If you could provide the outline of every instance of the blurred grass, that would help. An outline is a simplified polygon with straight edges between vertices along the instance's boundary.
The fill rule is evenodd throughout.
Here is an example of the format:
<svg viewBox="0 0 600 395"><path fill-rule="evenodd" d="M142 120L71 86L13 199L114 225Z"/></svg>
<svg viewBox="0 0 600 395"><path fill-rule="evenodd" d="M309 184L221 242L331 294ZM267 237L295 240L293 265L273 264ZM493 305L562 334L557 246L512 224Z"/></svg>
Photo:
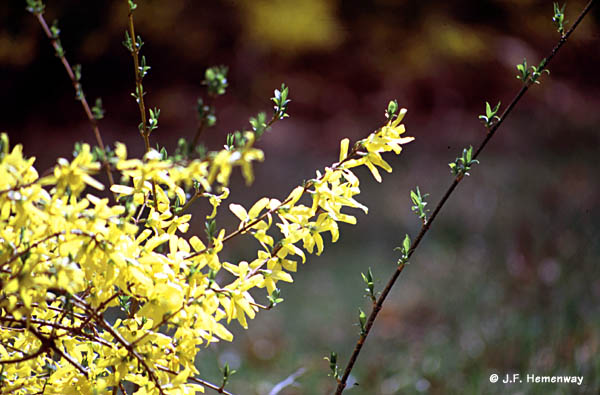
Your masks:
<svg viewBox="0 0 600 395"><path fill-rule="evenodd" d="M353 374L359 385L348 392L362 394L430 393L435 394L460 393L595 394L600 386L600 320L597 307L600 300L598 225L600 221L597 203L600 193L598 181L597 143L574 149L547 144L565 132L562 128L537 130L531 126L545 121L518 115L502 133L532 132L524 138L519 150L503 152L493 145L457 191L399 281L386 304ZM238 331L235 344L215 348L215 357L242 361L231 387L233 392L261 394L302 366L309 370L298 380L302 387L286 389L283 394L316 394L333 385L326 377L327 362L321 359L334 349L344 364L358 336L357 308L368 309L368 300L361 296L364 286L359 274L370 266L378 280L376 287L380 290L395 267L394 246L399 244L404 232L417 230L418 220L409 210L408 190L413 182L426 183L432 196L428 199L433 205L451 179L449 171L437 169L453 155L440 151L425 159L420 158L418 139L395 162L394 174L386 176L382 185L366 181L359 199L372 209L367 217L358 214L359 225L342 227L341 241L327 248L322 257L314 257L296 274L294 286L282 285L285 302L273 311L263 312L247 331ZM580 387L567 384L490 384L491 373L505 374L584 375L584 384ZM597 141L596 128L577 130L579 139ZM241 344L242 353L234 351Z"/></svg>

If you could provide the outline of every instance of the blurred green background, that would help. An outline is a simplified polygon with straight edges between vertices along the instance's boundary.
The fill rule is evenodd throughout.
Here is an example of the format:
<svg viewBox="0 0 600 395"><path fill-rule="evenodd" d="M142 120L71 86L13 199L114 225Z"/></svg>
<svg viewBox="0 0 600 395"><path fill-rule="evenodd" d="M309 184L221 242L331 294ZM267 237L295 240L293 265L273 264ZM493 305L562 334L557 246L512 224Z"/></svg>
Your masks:
<svg viewBox="0 0 600 395"><path fill-rule="evenodd" d="M216 100L218 126L205 135L205 144L214 150L224 144L226 132L247 127L247 118L271 107L269 98L282 81L291 87L290 119L277 124L260 143L268 160L256 166L258 180L247 189L238 174L233 181L231 202L248 204L265 195L282 198L295 186L337 158L340 138L357 140L384 123L383 111L393 97L410 110L404 122L416 141L407 146L400 157L386 157L395 169L378 185L366 171L360 171L363 192L357 199L371 208L367 217L358 211L359 225L341 227L341 240L300 268L293 285L282 284L283 305L259 314L246 332L235 325L235 343L221 343L202 351L198 362L205 379L219 382L218 364L226 361L238 371L227 388L237 394L268 394L274 385L302 367L306 372L280 394L321 394L334 389L323 357L336 350L343 366L358 336L358 307L369 308L360 274L371 267L380 291L395 268L395 251L405 233L415 235L420 224L410 209L409 190L419 184L433 207L452 179L447 166L467 144L477 145L486 133L476 116L484 112L484 101L508 103L520 86L514 65L526 59L537 64L559 38L551 22L553 2L532 0L431 1L355 0L141 1L135 16L137 30L146 43L143 50L152 68L146 80L147 104L161 108L160 127L151 141L172 150L180 136L192 137L196 128L195 100L206 93L201 85L205 68L219 63L230 66L228 95ZM389 297L353 373L350 394L596 394L600 389L600 110L600 7L595 8L550 66L551 73L524 98L496 136L469 177L454 194ZM70 156L74 142L94 139L67 78L35 19L25 11L24 0L0 3L0 129L8 132L13 143L21 142L42 171L53 164L57 156ZM126 1L89 2L57 0L47 4L47 20L60 19L63 45L71 62L83 64L83 83L88 99L103 98L108 115L100 124L105 142L125 141L134 155L144 151L137 130L139 113L129 93L133 90L132 60L121 44L126 21ZM491 374L584 375L584 384L490 384ZM237 240L222 258L233 261L252 258L253 240ZM571 0L566 6L567 20L574 21L585 2ZM194 232L200 233L207 207L198 206ZM236 225L224 208L219 224L230 229Z"/></svg>

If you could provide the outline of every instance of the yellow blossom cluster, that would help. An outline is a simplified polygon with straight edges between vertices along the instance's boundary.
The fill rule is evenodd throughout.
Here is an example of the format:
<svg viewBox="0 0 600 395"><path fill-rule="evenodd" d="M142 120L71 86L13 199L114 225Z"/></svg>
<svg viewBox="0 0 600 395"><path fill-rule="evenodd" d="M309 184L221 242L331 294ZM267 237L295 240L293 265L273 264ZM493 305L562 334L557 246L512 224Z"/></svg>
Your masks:
<svg viewBox="0 0 600 395"><path fill-rule="evenodd" d="M208 218L214 218L222 201L229 197L229 180L233 167L240 167L247 182L253 181L252 162L263 160L263 152L254 147L253 133L245 134L245 145L208 154L206 159L177 163L151 150L141 159L128 159L125 145L117 143L111 171L121 174L120 183L109 188L119 203L86 192L88 186L101 191L105 186L93 177L102 167L85 143L72 161L62 158L50 172L40 175L33 166L35 158L24 158L21 145L10 148L6 134L0 137L0 388L1 394L86 394L115 393L127 386L136 385L136 394L192 394L203 390L205 383L193 363L201 346L221 340L231 341L233 337L227 326L234 319L245 329L260 307L249 291L265 287L269 297L276 293L279 281L292 282L291 272L295 272L298 260L305 261L305 254L324 251L323 232L330 232L333 243L339 238L338 222L356 223L355 217L341 211L346 207L368 209L353 198L359 193L359 180L350 169L365 164L380 182L378 167L392 171L380 154L389 151L400 153L401 145L413 140L404 136L401 115L350 148L348 139L342 140L339 161L292 191L284 201L262 197L248 210L234 203L228 207L241 220L238 229L229 233L223 228L206 238L186 235L193 216L186 212L193 201L203 197L214 208ZM251 233L262 246L251 260L236 263L222 262L219 256L226 242L236 235Z"/></svg>

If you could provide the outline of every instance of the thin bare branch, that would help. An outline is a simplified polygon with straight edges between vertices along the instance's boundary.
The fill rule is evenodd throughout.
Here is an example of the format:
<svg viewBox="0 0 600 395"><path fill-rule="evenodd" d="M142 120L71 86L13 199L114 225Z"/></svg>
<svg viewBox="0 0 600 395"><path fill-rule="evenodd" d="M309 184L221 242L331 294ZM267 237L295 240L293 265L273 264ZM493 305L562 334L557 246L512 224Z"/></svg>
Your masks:
<svg viewBox="0 0 600 395"><path fill-rule="evenodd" d="M85 113L91 125L97 143L101 150L105 152L105 146L101 136L97 120L93 114L81 87L81 83L77 79L73 70L70 64L64 55L60 55L59 57L72 83L74 88L78 95L78 99L81 103ZM57 54L61 54L60 47L57 38L52 33L45 19L41 13L34 13L44 32L51 43ZM109 187L113 185L114 181L108 161L104 158L103 164L109 181ZM114 198L116 202L116 195L113 194Z"/></svg>
<svg viewBox="0 0 600 395"><path fill-rule="evenodd" d="M363 332L359 338L344 370L342 377L338 380L338 384L335 393L337 395L342 394L347 384L347 381L365 342L376 319L387 297L406 265L405 263L400 263L388 281L384 289L377 300L369 316ZM422 226L417 236L412 243L407 255L409 259L416 250L442 208L454 191L460 182L464 177L458 176L451 184L434 210L431 216ZM523 96L532 84L531 82L523 85L511 102L507 107L498 121L490 130L473 155L473 159L477 158L506 118ZM595 0L590 0L567 33L561 37L559 41L553 48L540 69L540 72L546 69L548 65L591 8Z"/></svg>
<svg viewBox="0 0 600 395"><path fill-rule="evenodd" d="M148 124L147 116L144 98L142 79L143 79L142 72L140 68L139 57L140 48L135 33L133 14L133 10L130 9L128 15L128 30L131 37L131 53L134 64L134 68L136 88L135 93L139 109L141 119L140 132L144 141L146 153L150 151L150 145L149 138L151 130ZM152 189L155 209L158 210L156 182L152 178Z"/></svg>
<svg viewBox="0 0 600 395"><path fill-rule="evenodd" d="M199 378L193 377L189 377L188 380L195 383L200 384L217 392L218 393L228 395L234 395L234 394L220 387L205 380ZM173 375L177 375L178 373L172 370L160 365L156 365L157 369L168 373Z"/></svg>
<svg viewBox="0 0 600 395"><path fill-rule="evenodd" d="M302 367L287 377L287 378L280 382L275 385L269 393L269 395L277 395L284 389L289 386L296 384L296 379L305 373L306 369Z"/></svg>

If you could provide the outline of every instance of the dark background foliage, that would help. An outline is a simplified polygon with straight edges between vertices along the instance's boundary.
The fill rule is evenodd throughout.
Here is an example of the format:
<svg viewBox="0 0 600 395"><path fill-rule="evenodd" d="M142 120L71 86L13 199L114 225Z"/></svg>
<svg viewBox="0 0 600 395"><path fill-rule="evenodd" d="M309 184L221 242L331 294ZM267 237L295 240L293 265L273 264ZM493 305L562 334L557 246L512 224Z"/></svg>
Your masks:
<svg viewBox="0 0 600 395"><path fill-rule="evenodd" d="M393 250L406 233L416 233L420 221L410 212L409 189L419 185L434 205L452 179L447 166L467 144L477 144L486 132L476 117L484 111L484 101L508 103L520 86L514 66L526 57L530 64L539 62L559 38L551 23L552 2L539 0L454 1L444 2L376 0L141 1L136 16L137 31L147 44L142 48L152 68L146 80L147 104L162 108L159 130L152 135L152 143L173 149L179 136L192 137L196 128L195 99L205 93L201 84L205 67L221 63L230 67L228 94L216 100L219 122L203 140L212 150L224 145L226 132L248 127L247 118L271 107L268 97L284 81L290 86L292 118L278 124L260 142L268 160L257 166L257 182L247 189L239 176L234 179L231 202L247 204L264 195L283 198L291 188L337 158L340 138L359 139L384 122L383 111L392 97L410 110L405 122L410 134L418 138L397 158L388 157L395 170L379 185L364 171L360 200L371 208L368 217L358 213L359 225L342 227L341 240L300 268L295 284L281 286L286 302L269 312L261 312L248 331L238 330L234 344L219 344L202 351L198 362L205 379L220 381L216 363L227 361L238 370L229 387L235 393L260 395L301 367L307 370L298 380L300 386L286 389L285 394L320 394L333 387L323 356L335 349L344 363L357 337L357 308L369 308L359 273L372 266L380 290L398 259ZM600 255L599 160L600 91L599 10L597 6L550 66L551 73L527 95L501 129L466 182L462 183L391 294L352 378L359 384L347 392L360 394L431 393L508 393L547 394L596 393L600 387ZM9 1L0 3L0 129L8 132L13 143L22 143L40 171L50 167L58 156L70 156L74 142L94 139L65 73L34 18L25 11L25 2ZM130 93L133 89L133 65L121 43L126 22L126 1L81 2L62 0L47 4L47 20L60 19L63 45L71 62L83 64L83 85L88 98L102 97L108 114L100 125L105 142L125 141L138 156L144 149L137 128L139 114ZM489 384L490 373L514 373L548 375L584 375L584 385ZM227 260L251 259L255 244L249 239L230 244ZM585 3L571 0L565 10L571 22ZM206 207L198 205L194 231L200 233ZM226 215L218 224L230 228L236 224Z"/></svg>

